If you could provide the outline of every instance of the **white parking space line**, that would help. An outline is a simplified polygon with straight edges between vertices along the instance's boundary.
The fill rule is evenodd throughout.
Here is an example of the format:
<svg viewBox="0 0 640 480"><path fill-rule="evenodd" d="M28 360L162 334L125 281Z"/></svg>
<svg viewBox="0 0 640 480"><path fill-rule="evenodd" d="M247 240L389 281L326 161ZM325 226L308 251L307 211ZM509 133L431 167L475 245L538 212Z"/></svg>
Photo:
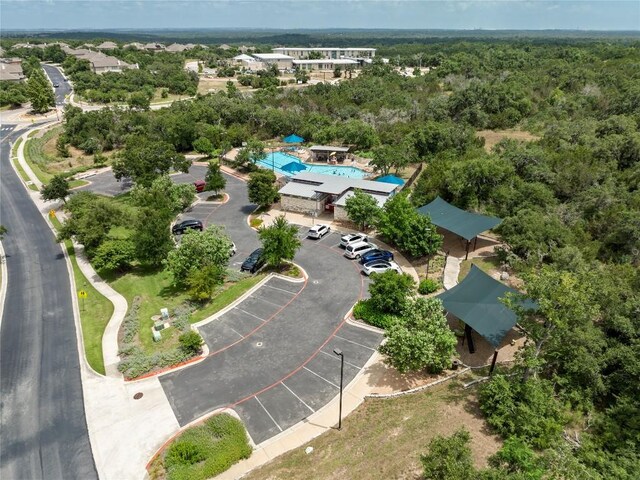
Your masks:
<svg viewBox="0 0 640 480"><path fill-rule="evenodd" d="M237 310L245 314L253 317L261 321L261 322L265 322L266 320L259 317L238 307L235 307L235 310Z"/></svg>
<svg viewBox="0 0 640 480"><path fill-rule="evenodd" d="M281 291L282 292L288 293L292 295L295 295L299 292L291 292L287 290L277 287L272 286L268 284L266 284L262 286L264 286L272 289Z"/></svg>
<svg viewBox="0 0 640 480"><path fill-rule="evenodd" d="M281 382L284 387L294 396L306 407L313 413L315 413L315 410L312 408L305 402L283 382Z"/></svg>
<svg viewBox="0 0 640 480"><path fill-rule="evenodd" d="M228 328L235 333L241 338L244 338L244 336L231 327L227 326L227 328Z"/></svg>
<svg viewBox="0 0 640 480"><path fill-rule="evenodd" d="M337 335L334 336L348 342L359 346L372 351L375 351L375 349L365 345L359 343L340 336L340 335L335 334Z"/></svg>
<svg viewBox="0 0 640 480"><path fill-rule="evenodd" d="M260 300L264 302L280 308L285 306L281 304L277 304L263 298L256 296L250 298L255 298L256 300Z"/></svg>
<svg viewBox="0 0 640 480"><path fill-rule="evenodd" d="M340 387L315 372L311 370L305 366L303 366L303 369L307 371L321 379L338 389Z"/></svg>
<svg viewBox="0 0 640 480"><path fill-rule="evenodd" d="M269 412L264 406L257 396L253 397L255 398L266 413L273 422L282 433L283 429L280 426L275 420Z"/></svg>
<svg viewBox="0 0 640 480"><path fill-rule="evenodd" d="M332 358L336 361L340 361L340 359L337 355L333 354L333 355L322 350L320 350L320 352ZM344 363L353 367L359 370L359 369L363 368L362 367L349 362L350 361L345 360Z"/></svg>

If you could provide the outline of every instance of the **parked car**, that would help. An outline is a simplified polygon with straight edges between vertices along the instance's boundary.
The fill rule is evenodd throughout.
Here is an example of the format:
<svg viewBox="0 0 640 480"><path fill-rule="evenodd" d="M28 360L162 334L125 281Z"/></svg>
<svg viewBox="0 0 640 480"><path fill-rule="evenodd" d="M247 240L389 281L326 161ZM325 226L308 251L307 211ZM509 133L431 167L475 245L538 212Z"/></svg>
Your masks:
<svg viewBox="0 0 640 480"><path fill-rule="evenodd" d="M367 253L372 250L377 249L377 245L367 242L359 242L348 245L345 250L344 256L350 259L359 259L363 255Z"/></svg>
<svg viewBox="0 0 640 480"><path fill-rule="evenodd" d="M382 260L389 261L394 259L393 253L386 250L376 249L370 251L361 257L360 263L363 264L376 260Z"/></svg>
<svg viewBox="0 0 640 480"><path fill-rule="evenodd" d="M247 271L251 273L255 273L263 266L265 262L263 256L263 248L258 248L251 253L244 261L241 266L241 271Z"/></svg>
<svg viewBox="0 0 640 480"><path fill-rule="evenodd" d="M361 242L368 242L368 236L362 233L351 233L353 234L348 234L341 237L340 247L345 248L349 245Z"/></svg>
<svg viewBox="0 0 640 480"><path fill-rule="evenodd" d="M58 83L54 83L53 86L54 88L58 88L59 86L59 84Z"/></svg>
<svg viewBox="0 0 640 480"><path fill-rule="evenodd" d="M175 235L179 235L184 234L186 230L191 229L202 231L203 229L203 224L200 220L192 219L185 219L180 222L176 223L172 228L172 233Z"/></svg>
<svg viewBox="0 0 640 480"><path fill-rule="evenodd" d="M197 180L193 182L193 184L196 188L196 192L199 193L204 191L206 187L206 182L203 180Z"/></svg>
<svg viewBox="0 0 640 480"><path fill-rule="evenodd" d="M307 235L309 238L318 239L322 238L322 237L330 232L330 228L328 225L324 224L319 224L310 228Z"/></svg>
<svg viewBox="0 0 640 480"><path fill-rule="evenodd" d="M363 269L363 273L368 276L374 273L382 273L388 270L392 270L398 273L402 273L401 269L396 263L392 261L379 260L375 260L364 264Z"/></svg>
<svg viewBox="0 0 640 480"><path fill-rule="evenodd" d="M234 242L231 242L230 255L230 257L234 256L237 252L237 248Z"/></svg>

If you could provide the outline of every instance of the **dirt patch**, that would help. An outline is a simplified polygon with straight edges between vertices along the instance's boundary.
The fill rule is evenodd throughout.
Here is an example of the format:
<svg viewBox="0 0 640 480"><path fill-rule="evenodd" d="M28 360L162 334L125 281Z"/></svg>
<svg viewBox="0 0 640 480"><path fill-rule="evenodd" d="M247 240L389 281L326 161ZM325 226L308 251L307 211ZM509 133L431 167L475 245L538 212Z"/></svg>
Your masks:
<svg viewBox="0 0 640 480"><path fill-rule="evenodd" d="M430 391L412 394L393 399L368 399L354 412L346 418L341 431L331 430L308 443L281 456L244 478L255 480L294 480L346 478L365 478L373 480L402 479L421 479L420 455L427 452L429 441L437 435L450 435L461 428L467 428L471 437L470 445L475 465L479 468L486 467L488 457L495 453L501 446L500 438L490 432L479 409L474 389L464 390L460 387L447 384ZM308 445L314 448L313 452L307 455L304 450Z"/></svg>
<svg viewBox="0 0 640 480"><path fill-rule="evenodd" d="M540 139L540 137L529 132L517 130L484 130L476 132L476 136L485 139L485 145L484 147L487 152L491 152L494 146L503 139L512 139L523 142L528 142L538 140Z"/></svg>
<svg viewBox="0 0 640 480"><path fill-rule="evenodd" d="M83 151L72 146L68 146L70 156L67 158L60 158L56 147L57 140L62 133L62 128L54 128L51 138L43 145L43 152L48 161L46 167L47 172L53 174L61 173L79 167L86 167L94 165L94 155L88 155ZM116 151L109 151L102 154L106 159L107 164L109 159ZM46 132L42 131L43 136Z"/></svg>

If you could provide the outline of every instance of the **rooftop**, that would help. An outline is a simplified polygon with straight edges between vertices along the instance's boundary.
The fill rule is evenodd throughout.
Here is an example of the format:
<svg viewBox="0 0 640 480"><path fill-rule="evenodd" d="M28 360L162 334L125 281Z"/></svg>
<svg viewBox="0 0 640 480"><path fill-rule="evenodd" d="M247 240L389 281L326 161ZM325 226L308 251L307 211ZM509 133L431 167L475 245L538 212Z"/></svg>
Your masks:
<svg viewBox="0 0 640 480"><path fill-rule="evenodd" d="M323 152L341 152L345 153L349 151L349 147L337 146L313 145L308 149L312 151Z"/></svg>
<svg viewBox="0 0 640 480"><path fill-rule="evenodd" d="M310 51L308 52L315 51L329 50L344 51L350 51L354 50L361 51L376 51L376 48L370 48L350 47L346 48L334 47L280 47L271 49L275 52L287 50L291 50Z"/></svg>
<svg viewBox="0 0 640 480"><path fill-rule="evenodd" d="M252 55L258 59L265 60L293 60L293 57L286 55L275 53L256 53Z"/></svg>
<svg viewBox="0 0 640 480"><path fill-rule="evenodd" d="M294 60L293 63L296 64L324 64L328 63L335 64L357 64L358 62L354 60L350 59L302 59L300 60Z"/></svg>

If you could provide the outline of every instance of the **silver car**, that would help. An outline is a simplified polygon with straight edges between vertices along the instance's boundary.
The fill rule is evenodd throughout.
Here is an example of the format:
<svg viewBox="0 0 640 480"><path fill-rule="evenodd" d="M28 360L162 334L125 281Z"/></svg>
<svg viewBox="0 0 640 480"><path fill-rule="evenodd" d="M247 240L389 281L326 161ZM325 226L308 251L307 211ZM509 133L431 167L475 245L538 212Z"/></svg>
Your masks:
<svg viewBox="0 0 640 480"><path fill-rule="evenodd" d="M324 224L319 224L310 228L307 234L307 238L319 239L330 232L330 228L328 225Z"/></svg>
<svg viewBox="0 0 640 480"><path fill-rule="evenodd" d="M372 250L378 248L375 244L367 242L359 242L348 245L345 249L344 256L350 259L359 259L363 255Z"/></svg>
<svg viewBox="0 0 640 480"><path fill-rule="evenodd" d="M368 235L361 233L350 233L352 234L343 235L341 238L340 247L345 248L353 244L363 242L368 242Z"/></svg>

